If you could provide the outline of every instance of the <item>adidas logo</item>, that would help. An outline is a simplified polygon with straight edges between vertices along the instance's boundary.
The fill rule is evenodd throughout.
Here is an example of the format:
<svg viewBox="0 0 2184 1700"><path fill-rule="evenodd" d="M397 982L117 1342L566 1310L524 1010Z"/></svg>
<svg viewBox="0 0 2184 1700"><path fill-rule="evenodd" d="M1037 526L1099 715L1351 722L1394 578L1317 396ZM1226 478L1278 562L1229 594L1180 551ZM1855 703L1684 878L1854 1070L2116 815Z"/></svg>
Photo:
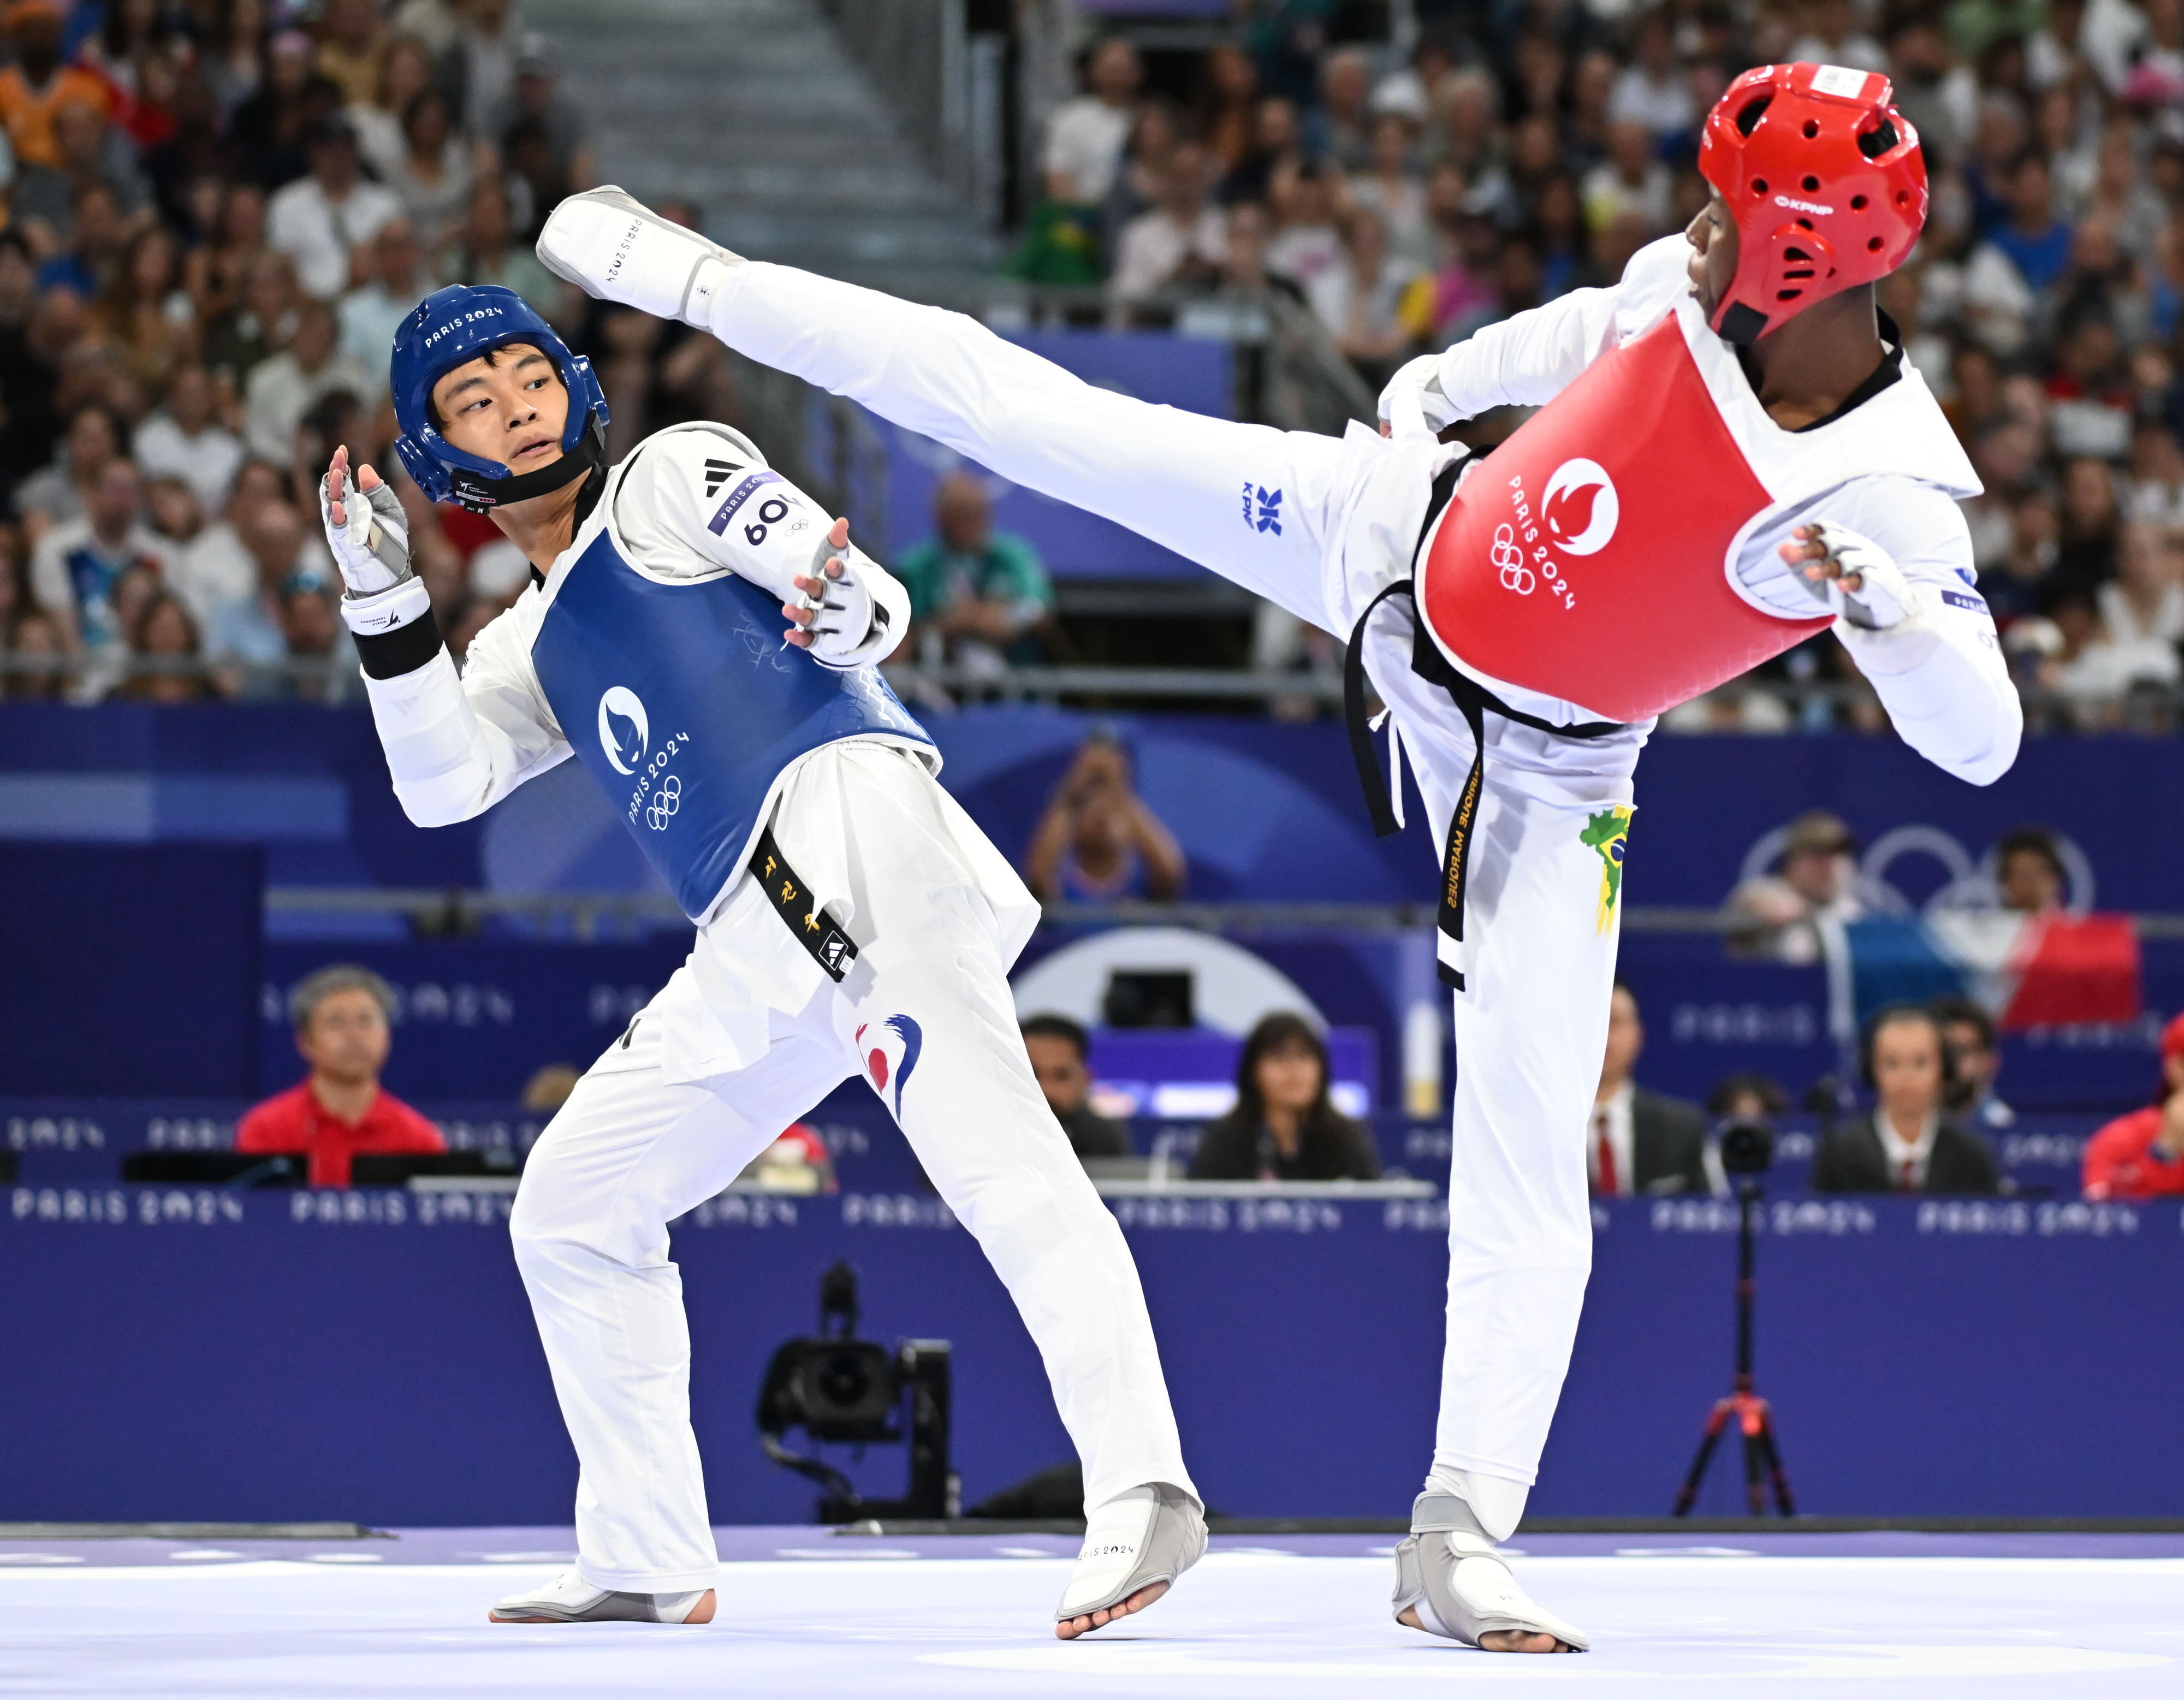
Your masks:
<svg viewBox="0 0 2184 1700"><path fill-rule="evenodd" d="M737 469L733 464L709 459L705 462L705 498L709 501L716 495L721 487Z"/></svg>

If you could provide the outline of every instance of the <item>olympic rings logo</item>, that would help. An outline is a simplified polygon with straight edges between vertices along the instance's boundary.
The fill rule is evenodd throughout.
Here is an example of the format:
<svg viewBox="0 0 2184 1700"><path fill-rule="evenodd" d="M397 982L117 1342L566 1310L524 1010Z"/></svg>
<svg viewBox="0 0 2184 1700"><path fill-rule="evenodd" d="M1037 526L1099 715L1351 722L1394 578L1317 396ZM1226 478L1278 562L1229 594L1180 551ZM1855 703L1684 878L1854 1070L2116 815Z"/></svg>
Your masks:
<svg viewBox="0 0 2184 1700"><path fill-rule="evenodd" d="M1497 527L1490 551L1491 562L1497 570L1502 587L1520 595L1529 595L1535 588L1535 574L1525 565L1523 548L1516 542L1513 527L1505 522Z"/></svg>
<svg viewBox="0 0 2184 1700"><path fill-rule="evenodd" d="M664 830L668 822L677 811L682 791L679 777L671 773L662 782L646 809L647 823L654 831Z"/></svg>

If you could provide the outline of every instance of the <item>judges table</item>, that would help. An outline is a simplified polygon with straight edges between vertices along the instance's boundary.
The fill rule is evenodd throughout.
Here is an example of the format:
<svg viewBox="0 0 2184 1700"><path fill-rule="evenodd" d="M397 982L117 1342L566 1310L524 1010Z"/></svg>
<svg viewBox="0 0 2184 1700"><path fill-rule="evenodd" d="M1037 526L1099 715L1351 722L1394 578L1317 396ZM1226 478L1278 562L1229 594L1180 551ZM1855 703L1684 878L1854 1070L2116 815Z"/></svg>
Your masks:
<svg viewBox="0 0 2184 1700"><path fill-rule="evenodd" d="M506 1240L510 1193L447 1186L423 1191L288 1192L28 1184L0 1195L0 1519L353 1519L383 1524L549 1524L567 1519L576 1473ZM1786 1199L1766 1205L1760 1241L1758 1370L1803 1511L1858 1515L2183 1516L2184 1218L2178 1208L2042 1201ZM1141 1269L1191 1467L1211 1504L1237 1516L1395 1516L1406 1510L1429 1458L1440 1366L1446 1201L1337 1188L1165 1190L1139 1184L1110 1200ZM955 1456L967 1504L1070 1455L1032 1345L971 1237L931 1194L905 1190L800 1198L730 1192L683 1218L673 1235L693 1329L693 1407L716 1522L787 1522L809 1517L811 1488L763 1459L750 1415L765 1362L782 1339L816 1329L818 1275L839 1258L861 1272L866 1335L948 1338L955 1346ZM1596 1263L1572 1371L1532 1505L1542 1515L1663 1514L1710 1406L1730 1379L1736 1207L1696 1199L1624 1201L1595 1209ZM900 1491L901 1449L876 1446L860 1461L833 1452L866 1494ZM1735 1465L1715 1470L1701 1511L1739 1510Z"/></svg>

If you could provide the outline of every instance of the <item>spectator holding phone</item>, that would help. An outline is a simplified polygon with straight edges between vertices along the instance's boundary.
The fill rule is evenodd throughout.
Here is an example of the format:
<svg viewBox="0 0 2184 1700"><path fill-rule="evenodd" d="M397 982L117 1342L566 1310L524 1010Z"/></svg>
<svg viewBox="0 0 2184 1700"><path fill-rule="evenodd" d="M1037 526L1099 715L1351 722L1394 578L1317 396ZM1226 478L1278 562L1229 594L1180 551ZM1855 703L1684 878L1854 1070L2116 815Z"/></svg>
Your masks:
<svg viewBox="0 0 2184 1700"><path fill-rule="evenodd" d="M1187 869L1184 856L1173 835L1134 792L1128 757L1114 735L1096 729L1080 747L1034 835L1024 867L1028 884L1043 901L1110 902L1140 899L1167 900L1180 895Z"/></svg>

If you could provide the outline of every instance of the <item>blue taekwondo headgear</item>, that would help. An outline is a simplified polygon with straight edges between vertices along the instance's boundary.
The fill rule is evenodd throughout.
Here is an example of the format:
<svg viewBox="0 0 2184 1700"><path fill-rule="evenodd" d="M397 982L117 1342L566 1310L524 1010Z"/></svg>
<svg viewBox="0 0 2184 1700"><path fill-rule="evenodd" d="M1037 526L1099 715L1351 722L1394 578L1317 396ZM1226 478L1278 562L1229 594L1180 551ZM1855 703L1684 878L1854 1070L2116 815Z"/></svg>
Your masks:
<svg viewBox="0 0 2184 1700"><path fill-rule="evenodd" d="M436 502L452 501L476 513L545 493L605 463L604 429L610 416L603 390L587 359L572 354L552 328L516 293L499 286L443 287L428 297L404 318L393 340L389 382L400 432L395 446L402 463L426 498ZM549 466L519 475L502 463L453 447L433 424L431 399L433 387L446 373L494 348L519 342L536 346L556 364L569 396L568 418L561 438L562 458Z"/></svg>

